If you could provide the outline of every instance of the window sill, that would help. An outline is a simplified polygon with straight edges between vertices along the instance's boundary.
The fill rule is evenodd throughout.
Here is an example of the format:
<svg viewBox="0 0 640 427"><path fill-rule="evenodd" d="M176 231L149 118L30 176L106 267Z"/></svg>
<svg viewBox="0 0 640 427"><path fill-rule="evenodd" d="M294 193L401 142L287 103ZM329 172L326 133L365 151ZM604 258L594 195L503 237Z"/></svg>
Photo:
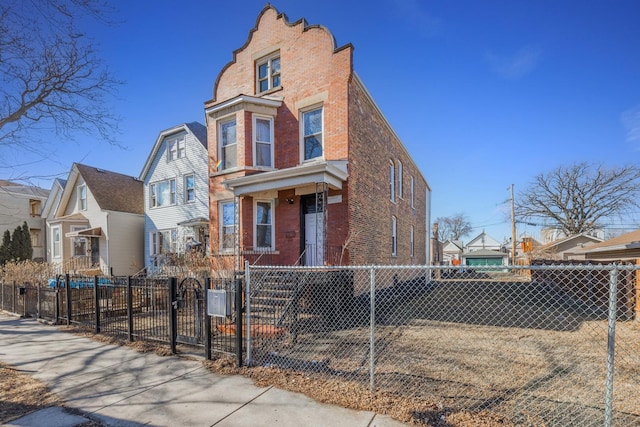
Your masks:
<svg viewBox="0 0 640 427"><path fill-rule="evenodd" d="M260 249L249 250L245 250L241 251L241 254L246 255L251 255L268 254L279 255L280 253L279 251L271 249L272 248L258 248Z"/></svg>
<svg viewBox="0 0 640 427"><path fill-rule="evenodd" d="M269 95L277 92L283 90L283 86L281 85L282 86L275 87L262 92L256 93L256 96L262 97L263 96Z"/></svg>

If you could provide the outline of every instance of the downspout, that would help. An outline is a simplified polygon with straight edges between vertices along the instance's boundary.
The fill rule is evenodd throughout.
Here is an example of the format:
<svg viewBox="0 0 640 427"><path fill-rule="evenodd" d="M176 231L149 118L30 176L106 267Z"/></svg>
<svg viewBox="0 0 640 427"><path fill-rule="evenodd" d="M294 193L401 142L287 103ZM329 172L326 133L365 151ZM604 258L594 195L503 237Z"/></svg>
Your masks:
<svg viewBox="0 0 640 427"><path fill-rule="evenodd" d="M112 275L112 270L110 260L110 250L109 239L108 234L105 233L106 255L106 265L107 275ZM106 228L108 231L109 227L109 213L107 210L106 215L106 224L107 226Z"/></svg>
<svg viewBox="0 0 640 427"><path fill-rule="evenodd" d="M425 256L426 254L425 261L425 265L429 265L431 260L431 249L430 245L431 225L431 191L427 185L426 191L426 195L425 218L426 224L425 245L426 249Z"/></svg>

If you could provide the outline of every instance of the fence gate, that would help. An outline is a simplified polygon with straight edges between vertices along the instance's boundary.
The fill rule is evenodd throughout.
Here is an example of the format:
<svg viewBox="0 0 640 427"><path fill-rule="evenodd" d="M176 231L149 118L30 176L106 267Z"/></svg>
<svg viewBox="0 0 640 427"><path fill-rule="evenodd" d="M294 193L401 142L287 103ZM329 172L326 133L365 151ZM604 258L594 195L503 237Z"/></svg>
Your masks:
<svg viewBox="0 0 640 427"><path fill-rule="evenodd" d="M179 283L176 289L175 300L173 305L176 317L176 330L178 343L198 346L204 345L204 318L205 314L204 309L204 301L205 295L202 284L196 278L186 278Z"/></svg>

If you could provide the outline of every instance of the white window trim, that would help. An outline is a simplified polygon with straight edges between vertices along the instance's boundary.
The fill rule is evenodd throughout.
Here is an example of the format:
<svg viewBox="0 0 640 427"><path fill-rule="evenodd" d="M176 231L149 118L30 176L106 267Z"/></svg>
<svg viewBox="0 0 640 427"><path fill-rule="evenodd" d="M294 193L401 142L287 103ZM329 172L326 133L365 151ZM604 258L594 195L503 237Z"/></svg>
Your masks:
<svg viewBox="0 0 640 427"><path fill-rule="evenodd" d="M177 205L177 193L178 191L176 178L169 178L162 180L149 184L149 205L150 209L160 208ZM169 193L170 203L166 205L158 205L158 185L167 182L169 186ZM171 181L174 183L175 191L172 192ZM153 196L155 188L155 203Z"/></svg>
<svg viewBox="0 0 640 427"><path fill-rule="evenodd" d="M313 161L324 160L325 156L325 148L324 143L325 129L324 120L325 116L324 111L324 106L321 102L321 104L315 104L304 108L299 111L300 153L300 163L313 162ZM304 115L311 112L316 110L321 110L321 136L320 140L322 149L322 155L320 156L308 159L305 159L305 146Z"/></svg>
<svg viewBox="0 0 640 427"><path fill-rule="evenodd" d="M87 209L87 188L85 183L78 185L77 190L77 194L78 210L81 211L86 211ZM82 195L84 191L84 198L82 198ZM83 204L83 199L84 201L84 207Z"/></svg>
<svg viewBox="0 0 640 427"><path fill-rule="evenodd" d="M69 239L71 257L83 256L87 255L86 251L87 247L90 243L89 241L90 240L85 237L78 237L78 236ZM85 254L83 255L79 255L75 254L75 242L81 239L85 241ZM71 232L74 232L86 229L86 226L79 226L75 225L77 226L71 226L70 229Z"/></svg>
<svg viewBox="0 0 640 427"><path fill-rule="evenodd" d="M415 238L414 226L412 225L411 224L410 233L410 256L413 258L415 255L415 242L414 238Z"/></svg>
<svg viewBox="0 0 640 427"><path fill-rule="evenodd" d="M394 203L396 202L395 191L395 166L392 160L389 163L389 177L388 175L389 182L390 200L393 204Z"/></svg>
<svg viewBox="0 0 640 427"><path fill-rule="evenodd" d="M177 228L170 228L168 229L156 230L150 231L150 254L153 258L167 253L178 253L178 232ZM160 241L159 236L168 231L170 237L169 242L169 251L165 252L162 251L163 246ZM155 236L155 243L154 240L154 234Z"/></svg>
<svg viewBox="0 0 640 427"><path fill-rule="evenodd" d="M252 115L253 143L253 163L254 167L265 168L271 169L275 168L274 148L274 117L269 116L254 114ZM257 119L264 120L268 120L270 125L270 139L269 143L270 147L270 165L257 165L257 143L258 145L257 136ZM265 142L260 141L261 144L265 144Z"/></svg>
<svg viewBox="0 0 640 427"><path fill-rule="evenodd" d="M234 227L236 228L235 232L237 232L236 216L235 211L235 202L233 199L223 200L218 202L218 207L219 229L218 233L219 237L219 253L229 253L234 251L235 241L232 247L228 248L223 247L223 243L224 241L223 237L224 223L224 205L230 204L234 205Z"/></svg>
<svg viewBox="0 0 640 427"><path fill-rule="evenodd" d="M392 239L391 248L391 256L396 257L397 255L397 218L394 216L391 217L392 221L391 234Z"/></svg>
<svg viewBox="0 0 640 427"><path fill-rule="evenodd" d="M195 173L190 173L185 175L184 175L183 179L184 201L185 204L194 203L196 202L196 186ZM188 197L188 192L187 179L190 177L194 178L193 179L193 193L194 195L193 200L189 200Z"/></svg>
<svg viewBox="0 0 640 427"><path fill-rule="evenodd" d="M62 230L59 225L51 228L51 257L57 259L62 258ZM55 237L57 232L58 236L58 240L57 245ZM58 254L56 254L56 246L57 250Z"/></svg>
<svg viewBox="0 0 640 427"><path fill-rule="evenodd" d="M272 199L254 199L253 208L253 245L256 250L275 250L275 207ZM271 212L271 223L269 224L271 228L271 247L258 247L257 242L257 225L258 227L257 218L257 203L269 203Z"/></svg>
<svg viewBox="0 0 640 427"><path fill-rule="evenodd" d="M224 117L217 120L217 134L218 160L222 160L219 171L224 170L234 169L238 167L239 158L238 147L238 122L235 114ZM222 142L222 125L231 122L231 121L235 122L236 132L236 139L234 143L226 146L227 147L234 146L236 153L236 165L229 167L227 167L225 158L223 158L223 151L224 153Z"/></svg>
<svg viewBox="0 0 640 427"><path fill-rule="evenodd" d="M398 162L397 168L398 174L398 197L402 200L404 195L403 192L403 165L402 163L399 159Z"/></svg>
<svg viewBox="0 0 640 427"><path fill-rule="evenodd" d="M184 135L178 137L174 137L166 140L167 148L167 161L169 162L184 158L186 157L186 140Z"/></svg>
<svg viewBox="0 0 640 427"><path fill-rule="evenodd" d="M411 176L410 183L410 193L411 203L411 207L415 209L414 201L415 187L414 189L415 182L413 181L415 181L413 176Z"/></svg>
<svg viewBox="0 0 640 427"><path fill-rule="evenodd" d="M260 94L268 92L274 89L280 88L282 83L281 72L282 62L280 56L280 52L278 51L271 54L256 60L255 65L255 90L256 94ZM267 75L266 79L268 83L268 87L263 91L260 90L259 67L266 63L268 68ZM280 59L280 71L277 75L280 76L280 85L276 86L273 85L272 61L275 59Z"/></svg>

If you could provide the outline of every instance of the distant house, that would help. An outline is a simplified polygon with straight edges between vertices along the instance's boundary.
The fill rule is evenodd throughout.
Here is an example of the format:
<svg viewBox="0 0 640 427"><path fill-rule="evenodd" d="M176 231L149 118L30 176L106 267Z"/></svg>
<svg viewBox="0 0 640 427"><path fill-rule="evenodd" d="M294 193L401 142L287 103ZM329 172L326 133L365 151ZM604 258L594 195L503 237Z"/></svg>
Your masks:
<svg viewBox="0 0 640 427"><path fill-rule="evenodd" d="M464 248L464 251L461 256L461 262L463 265L476 266L483 266L508 265L509 253L501 251L502 245L484 231L470 241Z"/></svg>
<svg viewBox="0 0 640 427"><path fill-rule="evenodd" d="M49 191L35 186L28 186L9 181L0 180L0 240L7 229L11 234L19 225L21 228L26 221L29 228L33 250L33 259L40 260L44 259L45 253L44 249L45 243L44 237L45 223L41 216L43 206L48 198Z"/></svg>
<svg viewBox="0 0 640 427"><path fill-rule="evenodd" d="M508 265L509 259L509 253L488 249L479 249L469 252L462 253L462 265L473 266L495 266Z"/></svg>
<svg viewBox="0 0 640 427"><path fill-rule="evenodd" d="M463 250L464 246L462 240L447 240L442 244L443 260L444 264L453 265L460 265L462 258Z"/></svg>
<svg viewBox="0 0 640 427"><path fill-rule="evenodd" d="M572 259L594 260L601 261L624 261L640 259L640 230L636 230L614 238L592 244L587 247L576 249L573 254Z"/></svg>
<svg viewBox="0 0 640 427"><path fill-rule="evenodd" d="M602 239L583 233L567 237L564 237L534 248L529 255L531 259L561 260L580 259L582 255L575 255L581 253L583 249L588 248L595 244L602 242Z"/></svg>
<svg viewBox="0 0 640 427"><path fill-rule="evenodd" d="M141 172L139 179L144 183L144 204L145 266L152 271L169 262L170 254L181 253L189 249L208 251L209 239L209 204L207 138L206 127L198 122L191 122L172 127L161 132L157 138Z"/></svg>
<svg viewBox="0 0 640 427"><path fill-rule="evenodd" d="M48 259L57 266L60 273L104 274L109 275L134 275L144 266L143 251L144 210L143 205L143 183L136 178L74 162L56 207L55 199L50 202L55 211L48 215Z"/></svg>
<svg viewBox="0 0 640 427"><path fill-rule="evenodd" d="M556 228L546 227L541 230L541 240L542 244L550 243L572 236L568 236L565 232L560 229ZM601 240L600 241L604 240L604 229L599 228L583 234L595 237Z"/></svg>
<svg viewBox="0 0 640 427"><path fill-rule="evenodd" d="M51 255L52 255L48 239L51 235L50 226L49 227L50 221L54 220L66 184L66 180L58 178L54 179L54 180L48 196L42 210L42 217L45 224L45 249L46 247L44 258L47 262L51 262Z"/></svg>
<svg viewBox="0 0 640 427"><path fill-rule="evenodd" d="M233 53L233 59L221 70L215 82L212 100L204 103L209 139L211 251L215 256L226 254L252 262L283 265L424 264L428 262L428 213L430 209L430 189L420 170L354 70L352 45L337 46L333 35L322 25L308 25L304 19L292 23L272 6L268 4L259 15L247 41Z"/></svg>
<svg viewBox="0 0 640 427"><path fill-rule="evenodd" d="M497 240L487 234L484 231L472 239L464 246L465 252L472 252L480 250L487 250L500 251L502 246Z"/></svg>

